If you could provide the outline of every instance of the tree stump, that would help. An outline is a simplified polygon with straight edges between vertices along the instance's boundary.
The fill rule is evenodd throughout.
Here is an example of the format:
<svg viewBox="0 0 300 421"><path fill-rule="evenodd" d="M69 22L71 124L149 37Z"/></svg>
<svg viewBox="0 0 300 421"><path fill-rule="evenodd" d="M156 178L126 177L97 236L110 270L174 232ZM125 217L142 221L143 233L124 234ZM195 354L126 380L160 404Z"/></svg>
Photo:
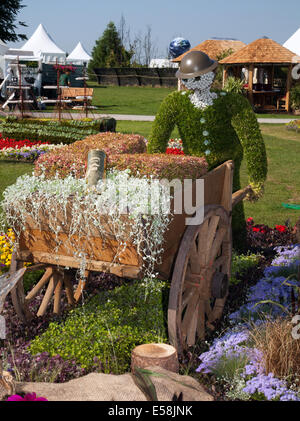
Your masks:
<svg viewBox="0 0 300 421"><path fill-rule="evenodd" d="M152 366L158 366L173 372L178 373L179 367L177 353L176 349L173 346L161 343L160 344L156 344L145 344L137 346L132 352L131 359L131 370L133 374L136 367L137 368L144 368Z"/></svg>

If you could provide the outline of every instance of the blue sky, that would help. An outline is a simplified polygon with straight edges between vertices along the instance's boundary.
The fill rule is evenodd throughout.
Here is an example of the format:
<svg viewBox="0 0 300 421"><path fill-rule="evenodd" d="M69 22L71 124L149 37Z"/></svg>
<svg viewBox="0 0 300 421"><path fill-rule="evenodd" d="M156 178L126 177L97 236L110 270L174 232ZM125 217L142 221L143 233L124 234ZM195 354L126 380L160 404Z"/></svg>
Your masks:
<svg viewBox="0 0 300 421"><path fill-rule="evenodd" d="M152 29L153 39L159 50L158 56L163 56L171 40L177 36L182 36L190 41L192 47L211 37L230 37L239 39L247 43L265 35L280 43L284 43L300 26L300 9L299 0L253 0L249 1L233 0L189 0L185 1L157 0L112 0L108 1L94 0L22 0L27 7L22 10L18 18L25 21L29 27L22 29L29 38L39 23L43 23L50 35L61 48L70 53L80 40L90 53L96 40L101 36L108 22L112 20L118 25L122 14L124 15L127 25L130 29L132 37L138 32L144 33L148 24ZM21 46L21 42L9 46Z"/></svg>

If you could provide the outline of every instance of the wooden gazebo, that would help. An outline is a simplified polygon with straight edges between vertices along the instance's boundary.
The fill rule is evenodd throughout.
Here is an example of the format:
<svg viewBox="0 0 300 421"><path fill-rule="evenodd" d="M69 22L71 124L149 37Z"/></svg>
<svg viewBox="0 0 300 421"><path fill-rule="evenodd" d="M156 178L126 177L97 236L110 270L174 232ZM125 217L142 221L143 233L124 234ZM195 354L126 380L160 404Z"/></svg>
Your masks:
<svg viewBox="0 0 300 421"><path fill-rule="evenodd" d="M224 65L223 74L223 84L229 75L231 75L245 80L245 86L250 103L260 110L282 110L290 111L290 91L292 83L292 70L294 65L300 62L300 57L286 48L271 39L265 37L256 40L238 51L220 61L220 64Z"/></svg>
<svg viewBox="0 0 300 421"><path fill-rule="evenodd" d="M172 60L173 62L180 63L183 57L188 53L192 51L201 51L207 54L211 58L215 60L219 58L217 57L224 52L231 50L233 53L238 51L247 45L241 41L237 40L229 39L209 39L194 47L185 53Z"/></svg>

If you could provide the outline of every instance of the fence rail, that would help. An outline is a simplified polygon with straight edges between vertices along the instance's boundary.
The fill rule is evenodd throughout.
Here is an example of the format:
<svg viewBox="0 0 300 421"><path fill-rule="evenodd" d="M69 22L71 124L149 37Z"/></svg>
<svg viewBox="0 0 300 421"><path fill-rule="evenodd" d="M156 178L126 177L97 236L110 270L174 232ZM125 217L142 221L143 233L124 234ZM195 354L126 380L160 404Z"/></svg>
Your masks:
<svg viewBox="0 0 300 421"><path fill-rule="evenodd" d="M177 87L177 79L175 75L177 68L95 68L94 72L97 78L98 84L103 85L130 86L143 86L166 87Z"/></svg>

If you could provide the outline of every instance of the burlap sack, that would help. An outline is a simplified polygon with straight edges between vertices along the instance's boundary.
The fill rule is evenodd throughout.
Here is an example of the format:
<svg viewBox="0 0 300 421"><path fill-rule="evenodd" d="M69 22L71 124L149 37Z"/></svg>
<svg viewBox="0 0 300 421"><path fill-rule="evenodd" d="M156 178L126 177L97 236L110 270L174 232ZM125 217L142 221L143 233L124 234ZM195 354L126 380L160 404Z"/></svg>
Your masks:
<svg viewBox="0 0 300 421"><path fill-rule="evenodd" d="M44 397L51 401L146 401L147 399L141 390L136 385L131 374L115 375L92 373L88 375L62 384L46 383L17 383L16 389L16 393L31 393L35 392L37 396ZM168 377L159 377L151 376L151 379L156 389L157 396L159 401L171 401L175 393L178 397L182 391L182 397L184 401L212 401L213 397L206 392L203 388L196 380L189 376L182 376L158 367L149 367L148 369L154 372L166 375Z"/></svg>

